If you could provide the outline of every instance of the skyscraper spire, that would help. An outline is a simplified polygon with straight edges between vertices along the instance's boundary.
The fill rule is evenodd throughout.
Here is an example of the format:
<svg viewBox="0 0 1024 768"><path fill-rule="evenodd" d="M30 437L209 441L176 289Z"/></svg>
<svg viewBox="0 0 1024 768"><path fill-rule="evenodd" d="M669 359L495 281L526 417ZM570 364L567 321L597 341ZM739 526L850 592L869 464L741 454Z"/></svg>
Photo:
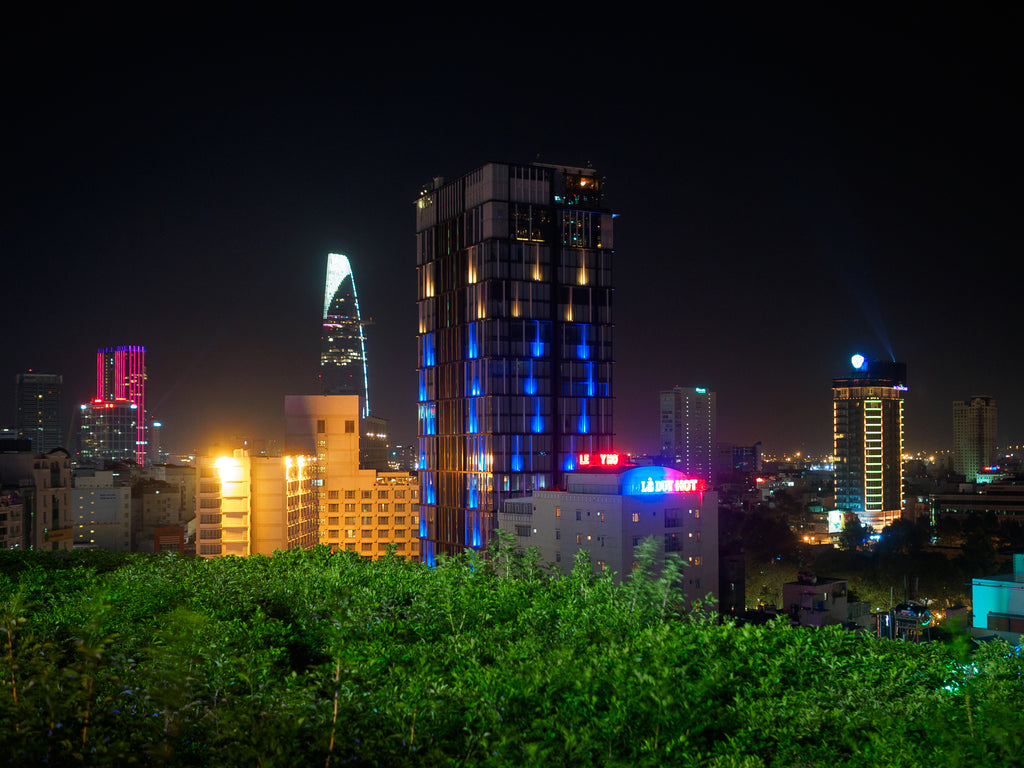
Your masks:
<svg viewBox="0 0 1024 768"><path fill-rule="evenodd" d="M332 253L328 255L321 341L320 394L354 394L360 396L360 416L365 419L370 413L368 393L368 377L364 330L359 308L358 297L351 264L345 255Z"/></svg>

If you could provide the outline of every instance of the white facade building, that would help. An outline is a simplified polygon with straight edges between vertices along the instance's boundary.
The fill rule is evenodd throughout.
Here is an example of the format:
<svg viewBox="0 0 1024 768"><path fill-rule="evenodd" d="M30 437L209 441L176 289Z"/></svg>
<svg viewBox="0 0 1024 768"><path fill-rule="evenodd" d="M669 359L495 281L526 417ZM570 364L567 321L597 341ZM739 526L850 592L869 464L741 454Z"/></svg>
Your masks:
<svg viewBox="0 0 1024 768"><path fill-rule="evenodd" d="M73 546L77 549L99 549L113 551L131 551L132 539L131 486L121 479L121 473L109 470L78 469L75 473L71 499L74 528Z"/></svg>
<svg viewBox="0 0 1024 768"><path fill-rule="evenodd" d="M660 467L618 467L618 454L604 454L599 457L579 456L579 465L594 467L591 471L580 471L567 475L567 490L535 491L531 496L506 501L498 516L498 527L515 535L519 547L537 547L543 561L553 562L565 572L571 571L576 551L588 550L594 570L611 571L620 577L632 572L636 560L635 549L644 539L655 537L659 557L675 552L685 564L683 589L689 601L719 595L717 494L706 490L704 479L688 477L675 469Z"/></svg>

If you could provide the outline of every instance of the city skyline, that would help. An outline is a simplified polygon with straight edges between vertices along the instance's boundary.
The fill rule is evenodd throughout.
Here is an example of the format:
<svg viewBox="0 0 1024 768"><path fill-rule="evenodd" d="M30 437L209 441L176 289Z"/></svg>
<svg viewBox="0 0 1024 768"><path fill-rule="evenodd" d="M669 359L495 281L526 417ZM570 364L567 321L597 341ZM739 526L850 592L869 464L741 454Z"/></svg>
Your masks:
<svg viewBox="0 0 1024 768"><path fill-rule="evenodd" d="M685 52L605 58L597 81L581 85L570 110L560 87L546 86L548 66L525 65L515 82L534 81L529 99L508 99L511 67L466 70L445 56L410 68L410 57L383 57L371 74L348 78L367 51L282 50L277 54L238 41L173 57L174 43L107 48L71 42L31 80L13 84L11 132L16 137L3 214L14 330L5 343L0 378L9 383L0 425L14 427L14 376L32 369L64 376L64 407L90 398L89 359L96 349L129 337L148 347L148 412L163 423L163 444L179 452L237 435L283 435L281 403L286 394L313 393L319 349L311 328L323 298L323 254L346 253L360 276L360 297L373 364L374 412L390 420L393 442L412 442L416 416L414 200L425 183L494 161L589 163L608 179L607 203L616 212L615 425L618 450L659 451L658 393L679 385L716 391L720 441L826 454L831 448L831 380L853 353L907 362L906 444L909 449L953 447L952 403L984 392L1000 404L1000 443L1024 442L1024 405L1018 395L1022 364L1010 352L1021 267L1017 258L1015 68L1010 58L1012 19L994 15L967 19L890 17L884 30L852 14L820 40L763 35L755 23L710 17L682 34ZM452 83L445 110L425 82ZM495 115L491 124L466 119L475 114Z"/></svg>

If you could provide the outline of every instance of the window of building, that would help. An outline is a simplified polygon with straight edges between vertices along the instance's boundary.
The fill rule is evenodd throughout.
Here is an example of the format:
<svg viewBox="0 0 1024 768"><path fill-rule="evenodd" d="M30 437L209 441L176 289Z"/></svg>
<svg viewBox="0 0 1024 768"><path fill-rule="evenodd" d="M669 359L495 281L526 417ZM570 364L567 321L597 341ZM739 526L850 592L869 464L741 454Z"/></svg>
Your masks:
<svg viewBox="0 0 1024 768"><path fill-rule="evenodd" d="M576 534L576 544L581 544L582 542L582 538L581 534Z"/></svg>
<svg viewBox="0 0 1024 768"><path fill-rule="evenodd" d="M556 506L555 509L555 516L556 518L560 518L561 514L561 510L560 506Z"/></svg>
<svg viewBox="0 0 1024 768"><path fill-rule="evenodd" d="M356 491L354 490L346 490L345 493L345 498L348 499L355 499L356 497Z"/></svg>
<svg viewBox="0 0 1024 768"><path fill-rule="evenodd" d="M405 538L407 533L406 529L394 529L394 538Z"/></svg>
<svg viewBox="0 0 1024 768"><path fill-rule="evenodd" d="M603 523L604 521L605 523L605 513L606 512L602 511L599 514L599 521Z"/></svg>
<svg viewBox="0 0 1024 768"><path fill-rule="evenodd" d="M385 490L380 490L377 494L377 498L380 499L388 499L389 497L389 491Z"/></svg>
<svg viewBox="0 0 1024 768"><path fill-rule="evenodd" d="M404 552L405 550L405 542L397 542L395 546L396 547L396 551L400 552Z"/></svg>
<svg viewBox="0 0 1024 768"><path fill-rule="evenodd" d="M355 525L355 520L356 520L355 516L346 516L344 520L346 525Z"/></svg>
<svg viewBox="0 0 1024 768"><path fill-rule="evenodd" d="M396 503L395 506L395 511L398 512L402 512L406 511L406 504L402 503Z"/></svg>
<svg viewBox="0 0 1024 768"><path fill-rule="evenodd" d="M355 431L355 420L345 420L345 434L353 434Z"/></svg>
<svg viewBox="0 0 1024 768"><path fill-rule="evenodd" d="M372 512L372 503L362 503L361 506L361 512L366 513Z"/></svg>
<svg viewBox="0 0 1024 768"><path fill-rule="evenodd" d="M373 525L373 520L372 516L363 516L361 519L361 524L365 526L366 525Z"/></svg>
<svg viewBox="0 0 1024 768"><path fill-rule="evenodd" d="M356 538L356 529L345 529L345 538L349 538L352 539Z"/></svg>
<svg viewBox="0 0 1024 768"><path fill-rule="evenodd" d="M361 490L361 498L364 499L371 499L372 497L372 491L367 490L363 490L362 492Z"/></svg>
<svg viewBox="0 0 1024 768"><path fill-rule="evenodd" d="M678 535L679 534L665 534L664 539L664 548L665 552L678 552L682 551L682 542Z"/></svg>
<svg viewBox="0 0 1024 768"><path fill-rule="evenodd" d="M379 503L377 506L377 511L380 512L388 512L388 504L386 503Z"/></svg>
<svg viewBox="0 0 1024 768"><path fill-rule="evenodd" d="M394 499L406 499L406 494L405 490L396 489L394 492Z"/></svg>
<svg viewBox="0 0 1024 768"><path fill-rule="evenodd" d="M331 490L329 491L328 492L328 499L338 499L341 493L337 490Z"/></svg>
<svg viewBox="0 0 1024 768"><path fill-rule="evenodd" d="M576 520L579 521L582 519L582 510L577 508L576 513Z"/></svg>
<svg viewBox="0 0 1024 768"><path fill-rule="evenodd" d="M353 542L352 544L346 544L345 546L345 550L348 551L354 551L356 550L356 546Z"/></svg>
<svg viewBox="0 0 1024 768"><path fill-rule="evenodd" d="M403 516L395 516L394 521L395 525L404 525L405 523L405 517Z"/></svg>
<svg viewBox="0 0 1024 768"><path fill-rule="evenodd" d="M530 526L526 525L515 525L515 532L516 536L524 537L528 537L531 535L531 531Z"/></svg>
<svg viewBox="0 0 1024 768"><path fill-rule="evenodd" d="M555 529L555 538L556 540L560 540L560 529Z"/></svg>
<svg viewBox="0 0 1024 768"><path fill-rule="evenodd" d="M664 528L670 528L682 526L680 511L678 508L669 508L664 510Z"/></svg>
<svg viewBox="0 0 1024 768"><path fill-rule="evenodd" d="M339 525L339 517L335 516L333 517L329 517L328 520L328 525L335 526Z"/></svg>
<svg viewBox="0 0 1024 768"><path fill-rule="evenodd" d="M361 544L361 550L365 552L372 552L373 546L372 542L365 542Z"/></svg>
<svg viewBox="0 0 1024 768"><path fill-rule="evenodd" d="M378 516L377 521L377 525L389 525L389 516Z"/></svg>
<svg viewBox="0 0 1024 768"><path fill-rule="evenodd" d="M634 523L638 523L640 519L640 516L638 512L634 512L633 514L632 512L632 522Z"/></svg>
<svg viewBox="0 0 1024 768"><path fill-rule="evenodd" d="M339 513L339 503L329 503L328 506L328 513Z"/></svg>
<svg viewBox="0 0 1024 768"><path fill-rule="evenodd" d="M326 434L326 420L321 419L316 421L316 430L318 434Z"/></svg>
<svg viewBox="0 0 1024 768"><path fill-rule="evenodd" d="M335 529L329 529L328 532L328 539L338 540L339 536L339 530Z"/></svg>
<svg viewBox="0 0 1024 768"><path fill-rule="evenodd" d="M373 533L372 529L362 529L361 532L360 537L365 539L366 538L372 538Z"/></svg>
<svg viewBox="0 0 1024 768"><path fill-rule="evenodd" d="M356 505L353 503L345 503L344 506L344 510L346 513L351 512L355 512Z"/></svg>
<svg viewBox="0 0 1024 768"><path fill-rule="evenodd" d="M378 529L377 533L379 538L389 538L389 529L384 529Z"/></svg>

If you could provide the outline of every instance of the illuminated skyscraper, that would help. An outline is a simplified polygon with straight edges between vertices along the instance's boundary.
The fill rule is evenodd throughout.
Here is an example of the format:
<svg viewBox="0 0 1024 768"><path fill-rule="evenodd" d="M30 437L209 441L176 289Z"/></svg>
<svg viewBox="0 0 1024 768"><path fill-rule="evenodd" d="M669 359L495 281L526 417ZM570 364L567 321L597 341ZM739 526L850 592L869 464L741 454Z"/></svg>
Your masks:
<svg viewBox="0 0 1024 768"><path fill-rule="evenodd" d="M60 406L62 384L62 375L29 372L16 375L16 393L17 401L16 426L18 438L31 440L33 453L46 453L62 444Z"/></svg>
<svg viewBox="0 0 1024 768"><path fill-rule="evenodd" d="M418 295L419 465L423 559L431 563L436 555L485 545L503 500L538 490L564 487L565 474L575 470L577 454L598 454L612 451L612 214L603 201L604 179L591 169L550 165L490 163L449 183L437 179L416 201Z"/></svg>
<svg viewBox="0 0 1024 768"><path fill-rule="evenodd" d="M873 527L877 533L900 516L904 505L903 490L903 408L906 385L906 364L897 362L869 361L858 355L852 359L853 370L847 377L833 379L834 409L835 498L837 508L856 513L863 524Z"/></svg>
<svg viewBox="0 0 1024 768"><path fill-rule="evenodd" d="M997 462L996 442L997 420L997 407L994 399L986 396L973 396L969 401L954 401L954 471L965 476L966 482L975 482L980 471Z"/></svg>
<svg viewBox="0 0 1024 768"><path fill-rule="evenodd" d="M82 457L98 460L106 458L121 461L134 460L141 466L145 465L147 451L145 397L146 383L145 348L141 346L118 346L98 349L97 353L96 372L96 394L91 403L82 406Z"/></svg>
<svg viewBox="0 0 1024 768"><path fill-rule="evenodd" d="M340 254L329 254L327 268L321 339L320 394L333 394L356 395L360 396L360 415L364 420L370 413L366 349L364 333L364 324L361 318L354 276L348 257Z"/></svg>
<svg viewBox="0 0 1024 768"><path fill-rule="evenodd" d="M80 456L85 462L100 466L106 461L125 462L137 462L139 458L138 433L140 420L137 406L127 400L120 399L110 402L95 400L81 406Z"/></svg>
<svg viewBox="0 0 1024 768"><path fill-rule="evenodd" d="M716 412L715 393L701 387L676 387L660 393L660 425L662 458L665 464L679 470L690 477L698 477L711 484L713 457L716 444Z"/></svg>

